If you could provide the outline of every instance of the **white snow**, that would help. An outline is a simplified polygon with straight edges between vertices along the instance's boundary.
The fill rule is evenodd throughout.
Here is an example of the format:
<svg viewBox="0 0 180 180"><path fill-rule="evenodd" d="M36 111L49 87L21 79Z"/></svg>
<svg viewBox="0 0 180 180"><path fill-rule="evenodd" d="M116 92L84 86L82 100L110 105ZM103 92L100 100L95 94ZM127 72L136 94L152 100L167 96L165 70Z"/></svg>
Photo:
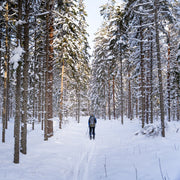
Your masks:
<svg viewBox="0 0 180 180"><path fill-rule="evenodd" d="M1 48L0 49L1 52L5 52L5 49Z"/></svg>
<svg viewBox="0 0 180 180"><path fill-rule="evenodd" d="M140 126L137 120L130 121L126 118L123 126L119 120L98 120L96 130L96 140L89 140L87 124L88 117L82 117L80 125L72 119L69 119L69 123L64 125L62 130L58 130L58 122L56 118L54 121L54 136L47 141L43 141L43 131L40 130L40 124L35 126L35 130L33 132L28 126L28 151L27 155L20 155L20 164L13 164L13 123L9 122L9 128L6 132L7 137L5 145L0 142L0 180L85 180L140 180L180 180L180 124L177 122L168 123L168 127L166 130L166 139L159 136L153 137L148 137L141 135L133 135L139 130Z"/></svg>
<svg viewBox="0 0 180 180"><path fill-rule="evenodd" d="M24 52L25 52L21 46L20 45L14 49L12 54L13 54L11 58L10 59L10 63L14 64L13 65L13 69L17 69L18 65L18 62L21 61L21 57Z"/></svg>
<svg viewBox="0 0 180 180"><path fill-rule="evenodd" d="M26 21L25 21L20 20L16 21L15 25L17 26L18 25L22 25L26 23Z"/></svg>

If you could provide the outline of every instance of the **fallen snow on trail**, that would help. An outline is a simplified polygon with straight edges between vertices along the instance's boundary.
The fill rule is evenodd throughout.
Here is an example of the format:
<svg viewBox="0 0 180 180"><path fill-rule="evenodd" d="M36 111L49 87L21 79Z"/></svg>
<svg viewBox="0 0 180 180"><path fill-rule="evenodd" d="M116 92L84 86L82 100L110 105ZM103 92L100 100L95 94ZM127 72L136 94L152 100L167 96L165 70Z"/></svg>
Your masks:
<svg viewBox="0 0 180 180"><path fill-rule="evenodd" d="M126 118L123 126L119 120L98 120L96 130L96 140L89 140L87 124L88 117L82 117L80 125L72 119L70 119L68 124L64 124L63 130L58 130L58 122L56 118L54 121L54 136L47 141L43 141L43 131L40 130L40 125L36 125L34 132L29 129L28 134L28 151L27 155L20 155L20 164L13 164L13 151L14 147L13 136L13 122L9 123L9 128L6 132L6 143L4 144L0 143L0 180L103 180L159 180L163 179L170 180L180 180L180 123L176 122L169 123L166 132L166 138L158 137L148 137L141 135L136 136L135 133L141 128L137 120L130 121ZM2 124L0 124L0 128L2 129Z"/></svg>

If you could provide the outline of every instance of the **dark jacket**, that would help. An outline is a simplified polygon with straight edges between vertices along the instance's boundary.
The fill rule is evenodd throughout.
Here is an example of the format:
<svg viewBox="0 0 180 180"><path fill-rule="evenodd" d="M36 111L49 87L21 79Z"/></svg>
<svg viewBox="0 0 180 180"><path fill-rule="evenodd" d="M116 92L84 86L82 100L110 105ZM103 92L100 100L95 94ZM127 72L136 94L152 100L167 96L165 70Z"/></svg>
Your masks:
<svg viewBox="0 0 180 180"><path fill-rule="evenodd" d="M88 123L89 128L90 126L90 118L93 117L94 117L94 122L96 125L97 121L96 118L95 118L96 117L91 115L89 118Z"/></svg>

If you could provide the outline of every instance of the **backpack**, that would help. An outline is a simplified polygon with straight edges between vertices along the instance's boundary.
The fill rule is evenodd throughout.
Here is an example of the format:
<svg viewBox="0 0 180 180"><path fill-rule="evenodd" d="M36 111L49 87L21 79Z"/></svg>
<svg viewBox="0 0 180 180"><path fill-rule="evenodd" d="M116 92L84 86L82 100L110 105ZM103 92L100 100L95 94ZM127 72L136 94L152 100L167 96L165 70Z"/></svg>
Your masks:
<svg viewBox="0 0 180 180"><path fill-rule="evenodd" d="M90 127L95 127L95 117L93 116L91 116L89 122Z"/></svg>

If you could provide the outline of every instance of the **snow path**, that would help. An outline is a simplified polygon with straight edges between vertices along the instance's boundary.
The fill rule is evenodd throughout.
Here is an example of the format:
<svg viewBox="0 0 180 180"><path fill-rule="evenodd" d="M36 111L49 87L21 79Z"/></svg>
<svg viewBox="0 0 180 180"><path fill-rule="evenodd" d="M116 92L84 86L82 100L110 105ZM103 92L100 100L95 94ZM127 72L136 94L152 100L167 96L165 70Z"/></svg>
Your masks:
<svg viewBox="0 0 180 180"><path fill-rule="evenodd" d="M169 128L167 130L166 138L156 137L155 138L142 136L143 135L135 136L134 134L139 128L138 122L125 119L124 125L121 125L120 121L116 120L98 120L96 131L96 140L89 140L87 124L88 117L83 117L80 124L71 119L69 123L64 125L62 130L58 130L58 122L54 120L54 136L47 141L43 141L43 131L40 130L40 126L36 126L34 131L29 130L28 137L28 154L20 156L20 164L16 165L12 163L13 159L13 124L10 124L7 133L7 142L4 144L0 143L0 180L82 180L159 180L163 179L162 176L167 180L180 180L180 133L176 132L179 127L180 130L180 124L176 122L169 124Z"/></svg>

